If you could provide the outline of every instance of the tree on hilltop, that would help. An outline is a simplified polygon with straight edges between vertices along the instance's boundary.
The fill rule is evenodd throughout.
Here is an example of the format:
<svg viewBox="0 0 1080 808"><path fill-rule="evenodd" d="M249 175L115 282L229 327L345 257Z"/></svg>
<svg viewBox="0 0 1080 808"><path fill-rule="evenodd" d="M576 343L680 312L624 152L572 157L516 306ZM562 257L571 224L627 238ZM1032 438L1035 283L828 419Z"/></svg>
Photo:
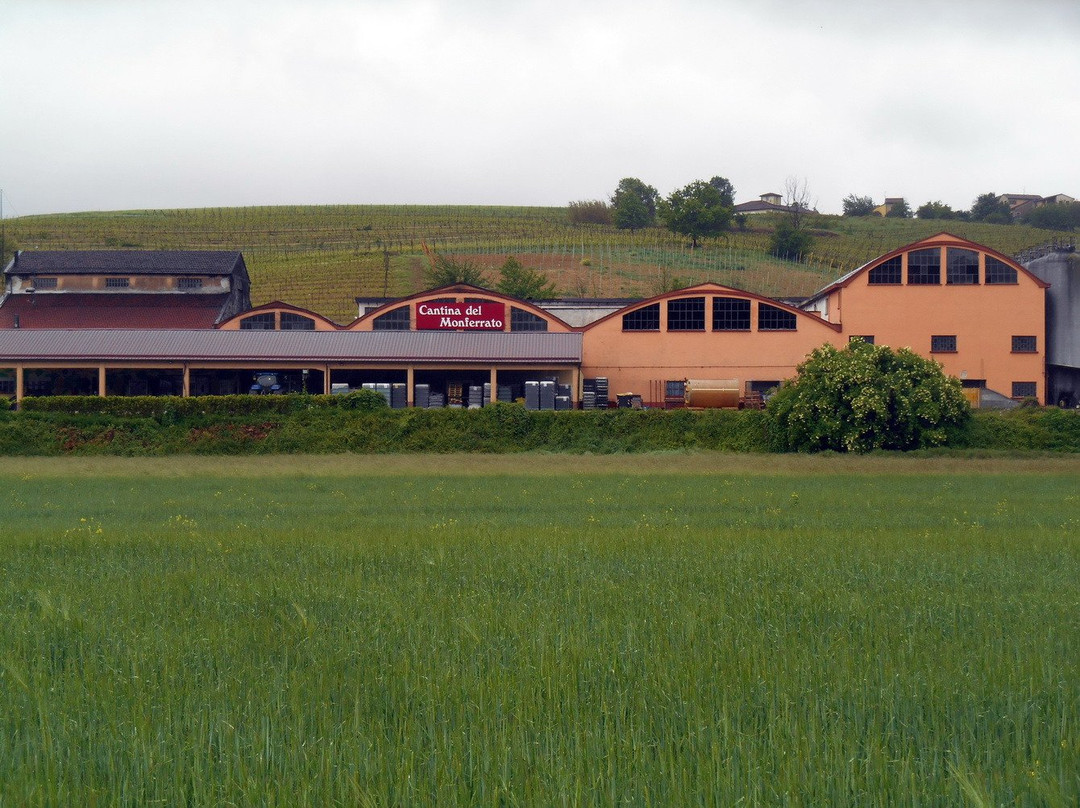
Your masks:
<svg viewBox="0 0 1080 808"><path fill-rule="evenodd" d="M1012 222L1011 212L1008 202L999 199L997 194L993 192L988 192L978 196L974 201L969 215L971 220L997 224L1008 224Z"/></svg>
<svg viewBox="0 0 1080 808"><path fill-rule="evenodd" d="M718 236L728 230L734 213L734 188L726 178L715 176L708 181L699 180L673 192L658 203L659 218L670 231L691 237L692 248L697 248L699 238Z"/></svg>
<svg viewBox="0 0 1080 808"><path fill-rule="evenodd" d="M869 216L873 213L875 206L872 197L868 196L860 196L853 194L849 194L843 201L843 216Z"/></svg>
<svg viewBox="0 0 1080 808"><path fill-rule="evenodd" d="M649 226L655 222L659 194L655 188L636 178L630 177L621 179L611 198L611 205L613 210L614 222L617 228L634 230Z"/></svg>

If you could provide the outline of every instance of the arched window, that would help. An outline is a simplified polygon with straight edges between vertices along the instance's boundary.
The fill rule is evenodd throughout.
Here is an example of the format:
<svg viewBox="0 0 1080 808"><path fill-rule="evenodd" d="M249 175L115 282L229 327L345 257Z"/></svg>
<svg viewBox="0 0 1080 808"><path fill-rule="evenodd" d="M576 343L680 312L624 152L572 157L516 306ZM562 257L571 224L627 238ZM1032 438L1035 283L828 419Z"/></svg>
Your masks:
<svg viewBox="0 0 1080 808"><path fill-rule="evenodd" d="M315 330L315 319L291 312L281 312L280 317L280 330L300 330L311 331Z"/></svg>
<svg viewBox="0 0 1080 808"><path fill-rule="evenodd" d="M668 316L667 325L668 331L705 331L705 297L693 297L688 298L669 299L667 303L667 312Z"/></svg>
<svg viewBox="0 0 1080 808"><path fill-rule="evenodd" d="M400 306L386 313L374 318L372 322L373 330L406 331L410 330L410 310L408 306Z"/></svg>
<svg viewBox="0 0 1080 808"><path fill-rule="evenodd" d="M908 253L908 285L931 285L940 284L940 248L931 248L930 249L914 250Z"/></svg>
<svg viewBox="0 0 1080 808"><path fill-rule="evenodd" d="M713 298L713 331L749 331L751 327L751 305L750 300L742 298L717 297Z"/></svg>
<svg viewBox="0 0 1080 808"><path fill-rule="evenodd" d="M978 253L972 250L957 248L947 248L947 266L946 283L950 285L971 285L979 283L979 268Z"/></svg>
<svg viewBox="0 0 1080 808"><path fill-rule="evenodd" d="M266 312L258 314L252 315L240 319L239 328L242 330L275 330L276 325L274 312Z"/></svg>
<svg viewBox="0 0 1080 808"><path fill-rule="evenodd" d="M623 315L623 331L660 331L660 307L658 302L627 313Z"/></svg>
<svg viewBox="0 0 1080 808"><path fill-rule="evenodd" d="M511 307L511 326L510 330L515 332L519 331L544 332L548 331L548 322L543 318L531 312L515 307Z"/></svg>
<svg viewBox="0 0 1080 808"><path fill-rule="evenodd" d="M902 284L902 260L901 256L895 256L870 270L868 274L868 284L875 285Z"/></svg>
<svg viewBox="0 0 1080 808"><path fill-rule="evenodd" d="M1016 270L1000 260L987 255L985 258L985 284L1017 284L1017 272Z"/></svg>
<svg viewBox="0 0 1080 808"><path fill-rule="evenodd" d="M792 331L797 329L796 314L765 303L759 303L758 310L758 331Z"/></svg>

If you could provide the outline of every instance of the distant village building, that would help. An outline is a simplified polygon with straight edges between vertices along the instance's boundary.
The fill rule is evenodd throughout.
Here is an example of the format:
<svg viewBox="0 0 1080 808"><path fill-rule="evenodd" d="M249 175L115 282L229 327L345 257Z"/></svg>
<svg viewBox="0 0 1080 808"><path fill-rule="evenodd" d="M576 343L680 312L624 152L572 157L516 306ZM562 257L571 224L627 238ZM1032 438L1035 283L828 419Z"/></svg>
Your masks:
<svg viewBox="0 0 1080 808"><path fill-rule="evenodd" d="M998 196L998 201L1009 205L1011 218L1015 220L1022 218L1036 208L1051 204L1073 203L1077 199L1065 194L1058 194L1044 197L1039 195L1021 194L1003 194Z"/></svg>
<svg viewBox="0 0 1080 808"><path fill-rule="evenodd" d="M883 217L887 217L893 208L904 203L904 197L898 197L890 198L886 197L883 204L875 207L872 212L872 215Z"/></svg>
<svg viewBox="0 0 1080 808"><path fill-rule="evenodd" d="M793 207L782 205L782 198L780 194L769 192L760 195L759 199L743 203L736 205L734 209L736 214L758 214L774 212L790 213L793 212Z"/></svg>

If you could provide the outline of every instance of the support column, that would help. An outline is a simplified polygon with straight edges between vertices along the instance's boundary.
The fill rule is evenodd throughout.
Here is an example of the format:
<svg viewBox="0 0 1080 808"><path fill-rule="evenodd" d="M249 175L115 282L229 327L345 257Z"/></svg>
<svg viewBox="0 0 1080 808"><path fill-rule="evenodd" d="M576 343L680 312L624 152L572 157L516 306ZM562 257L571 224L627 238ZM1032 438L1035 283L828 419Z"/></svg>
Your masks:
<svg viewBox="0 0 1080 808"><path fill-rule="evenodd" d="M190 397L191 394L190 389L190 373L188 364L184 362L183 368L182 391L182 397Z"/></svg>
<svg viewBox="0 0 1080 808"><path fill-rule="evenodd" d="M581 390L582 378L580 366L575 365L572 369L571 396L571 405L573 409L577 409L581 399Z"/></svg>
<svg viewBox="0 0 1080 808"><path fill-rule="evenodd" d="M406 368L407 376L406 380L407 392L407 397L406 406L412 409L415 405L415 372L414 367L410 365Z"/></svg>
<svg viewBox="0 0 1080 808"><path fill-rule="evenodd" d="M104 365L98 366L98 397L106 397L106 369Z"/></svg>
<svg viewBox="0 0 1080 808"><path fill-rule="evenodd" d="M330 365L328 364L324 366L324 386L323 395L330 395L331 391Z"/></svg>
<svg viewBox="0 0 1080 808"><path fill-rule="evenodd" d="M498 401L497 388L497 369L493 366L490 370L490 403L495 403Z"/></svg>
<svg viewBox="0 0 1080 808"><path fill-rule="evenodd" d="M22 365L16 365L16 405L18 405L24 397L25 393L24 388L24 369Z"/></svg>

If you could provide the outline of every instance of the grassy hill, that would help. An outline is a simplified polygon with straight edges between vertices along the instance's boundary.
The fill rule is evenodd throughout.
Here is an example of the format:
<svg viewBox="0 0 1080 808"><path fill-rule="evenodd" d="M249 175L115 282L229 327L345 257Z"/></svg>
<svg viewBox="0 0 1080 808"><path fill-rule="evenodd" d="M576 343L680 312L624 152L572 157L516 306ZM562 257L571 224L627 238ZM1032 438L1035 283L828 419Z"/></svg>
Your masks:
<svg viewBox="0 0 1080 808"><path fill-rule="evenodd" d="M401 296L427 287L422 241L437 250L469 258L497 278L496 269L509 255L546 273L564 296L644 297L669 288L710 280L770 296L806 295L873 257L944 229L1009 254L1052 240L1062 234L1023 226L1001 226L976 223L816 216L809 222L815 233L814 252L800 263L779 260L767 254L769 239L777 217L751 216L747 227L692 251L685 239L658 228L631 233L606 226L569 224L565 207L409 206L356 205L123 211L29 216L5 220L7 261L12 249L236 249L243 252L251 275L253 304L279 299L314 310L342 323L356 316L355 296Z"/></svg>

